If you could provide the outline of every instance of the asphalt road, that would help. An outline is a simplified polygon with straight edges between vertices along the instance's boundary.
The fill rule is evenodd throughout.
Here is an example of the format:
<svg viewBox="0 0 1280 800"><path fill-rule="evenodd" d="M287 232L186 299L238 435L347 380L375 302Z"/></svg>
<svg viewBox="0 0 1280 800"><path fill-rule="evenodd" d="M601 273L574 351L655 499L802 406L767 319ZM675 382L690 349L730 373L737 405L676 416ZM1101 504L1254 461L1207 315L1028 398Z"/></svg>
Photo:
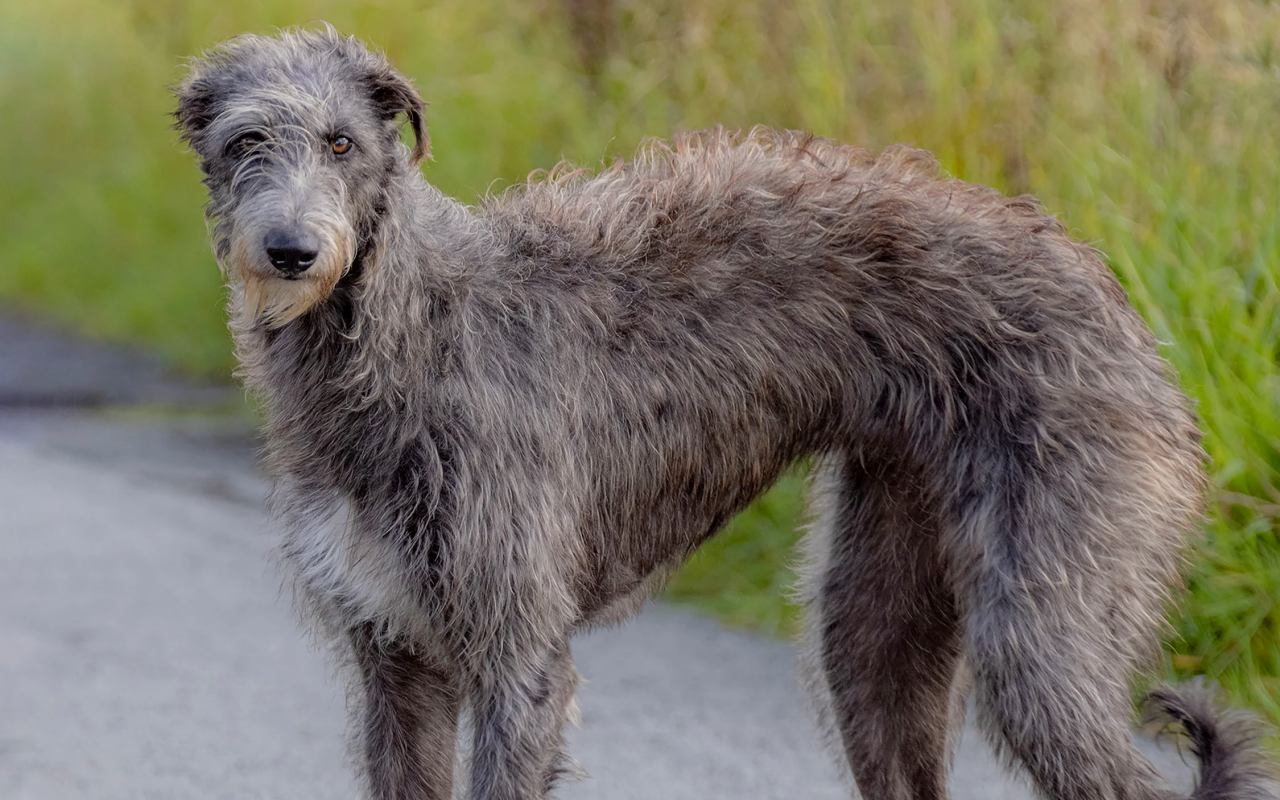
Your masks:
<svg viewBox="0 0 1280 800"><path fill-rule="evenodd" d="M101 369L97 348L24 326L22 353L0 348L0 797L9 800L349 799L357 796L344 747L343 692L323 653L301 635L272 563L273 536L261 510L264 485L253 469L251 435L241 419L210 412L226 399L218 390L172 381L141 356L112 351L110 368ZM570 733L570 749L591 775L558 794L568 800L714 800L718 798L848 798L818 741L795 677L790 646L724 630L707 619L657 604L627 626L587 636L574 644L580 670L588 681L580 695L584 723ZM1001 772L975 734L964 731L952 778L956 800L1000 800L1031 796ZM1164 769L1186 781L1186 769L1169 744L1158 755ZM129 369L146 369L154 386L139 397ZM60 349L35 350L51 337Z"/></svg>

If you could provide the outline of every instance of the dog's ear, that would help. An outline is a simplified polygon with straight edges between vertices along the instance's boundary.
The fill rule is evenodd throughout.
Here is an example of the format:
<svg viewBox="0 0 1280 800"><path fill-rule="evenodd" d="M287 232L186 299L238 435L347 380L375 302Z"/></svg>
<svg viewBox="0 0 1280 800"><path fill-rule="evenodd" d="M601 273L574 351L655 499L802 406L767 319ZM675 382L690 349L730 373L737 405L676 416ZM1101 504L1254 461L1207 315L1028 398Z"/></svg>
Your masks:
<svg viewBox="0 0 1280 800"><path fill-rule="evenodd" d="M197 67L174 91L178 101L177 107L174 113L175 125L184 141L194 148L198 147L200 136L214 119L216 94L214 82Z"/></svg>
<svg viewBox="0 0 1280 800"><path fill-rule="evenodd" d="M424 102L418 92L407 79L388 66L375 71L369 78L369 91L374 104L384 119L391 120L401 114L405 115L411 126L416 142L411 156L415 164L430 155L430 140L424 124Z"/></svg>

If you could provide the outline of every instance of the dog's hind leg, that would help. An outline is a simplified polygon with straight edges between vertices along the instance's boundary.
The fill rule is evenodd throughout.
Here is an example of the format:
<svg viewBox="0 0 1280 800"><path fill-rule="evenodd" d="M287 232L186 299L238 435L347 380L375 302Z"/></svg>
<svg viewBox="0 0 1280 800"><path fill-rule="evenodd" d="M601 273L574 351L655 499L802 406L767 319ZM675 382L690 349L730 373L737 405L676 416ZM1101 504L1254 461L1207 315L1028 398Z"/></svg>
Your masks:
<svg viewBox="0 0 1280 800"><path fill-rule="evenodd" d="M459 699L455 677L417 652L394 642L381 642L367 625L352 631L352 646L360 672L360 701L364 715L358 735L371 800L451 800L453 769L456 754Z"/></svg>
<svg viewBox="0 0 1280 800"><path fill-rule="evenodd" d="M471 770L471 796L477 800L533 800L546 797L560 777L573 770L563 748L563 726L571 715L578 676L573 664L567 639L562 639L538 653L510 654L500 669L489 669L472 694L474 735Z"/></svg>
<svg viewBox="0 0 1280 800"><path fill-rule="evenodd" d="M838 741L862 795L870 800L941 800L946 797L948 740L956 712L956 678L960 662L961 640L955 603L939 556L938 517L921 480L902 464L884 462L865 466L853 457L839 457L820 468L815 500L820 517L807 539L810 572L806 589L809 619L808 671L832 737Z"/></svg>
<svg viewBox="0 0 1280 800"><path fill-rule="evenodd" d="M1143 651L1154 647L1161 606L1175 570L1179 539L1193 518L1195 462L1149 444L1145 451L1126 441L1123 428L1082 457L1066 447L1044 459L1033 435L1014 436L990 432L962 455L964 491L954 492L952 513L958 522L953 558L965 598L966 652L972 667L979 720L998 749L1026 769L1042 795L1060 800L1152 800L1169 797L1131 741L1129 679ZM1244 797L1204 788L1195 797Z"/></svg>

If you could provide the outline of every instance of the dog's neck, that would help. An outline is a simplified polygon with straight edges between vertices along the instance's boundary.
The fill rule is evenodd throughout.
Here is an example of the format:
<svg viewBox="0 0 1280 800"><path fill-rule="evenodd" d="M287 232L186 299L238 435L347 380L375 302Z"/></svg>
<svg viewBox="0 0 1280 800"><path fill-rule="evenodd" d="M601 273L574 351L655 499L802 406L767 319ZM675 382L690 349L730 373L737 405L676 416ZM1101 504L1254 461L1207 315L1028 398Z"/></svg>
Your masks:
<svg viewBox="0 0 1280 800"><path fill-rule="evenodd" d="M470 209L434 189L414 170L391 175L376 214L362 223L354 261L330 297L298 319L275 331L260 325L245 342L238 339L243 376L249 386L264 396L270 411L272 395L284 380L294 391L322 393L325 385L359 386L358 395L371 403L403 403L424 391L423 374L440 374L447 370L447 342L451 337L460 308L474 289L481 261L471 256L477 242L486 238L486 226Z"/></svg>
<svg viewBox="0 0 1280 800"><path fill-rule="evenodd" d="M424 322L416 317L423 304L439 298L453 299L469 291L484 260L473 257L477 242L487 238L485 225L468 207L436 190L415 169L393 175L370 217L360 225L356 252L349 270L339 284L337 295L345 293L359 322L416 329Z"/></svg>

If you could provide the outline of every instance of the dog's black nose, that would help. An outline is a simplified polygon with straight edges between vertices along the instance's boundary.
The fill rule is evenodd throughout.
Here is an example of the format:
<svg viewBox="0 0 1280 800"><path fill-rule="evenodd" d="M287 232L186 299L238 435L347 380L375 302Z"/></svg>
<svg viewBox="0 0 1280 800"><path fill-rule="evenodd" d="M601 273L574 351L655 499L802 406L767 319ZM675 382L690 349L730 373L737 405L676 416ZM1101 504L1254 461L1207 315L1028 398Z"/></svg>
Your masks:
<svg viewBox="0 0 1280 800"><path fill-rule="evenodd" d="M299 231L289 231L276 229L268 232L264 240L264 246L269 260L282 273L292 276L304 272L313 265L318 255L319 245L315 238L309 234Z"/></svg>

